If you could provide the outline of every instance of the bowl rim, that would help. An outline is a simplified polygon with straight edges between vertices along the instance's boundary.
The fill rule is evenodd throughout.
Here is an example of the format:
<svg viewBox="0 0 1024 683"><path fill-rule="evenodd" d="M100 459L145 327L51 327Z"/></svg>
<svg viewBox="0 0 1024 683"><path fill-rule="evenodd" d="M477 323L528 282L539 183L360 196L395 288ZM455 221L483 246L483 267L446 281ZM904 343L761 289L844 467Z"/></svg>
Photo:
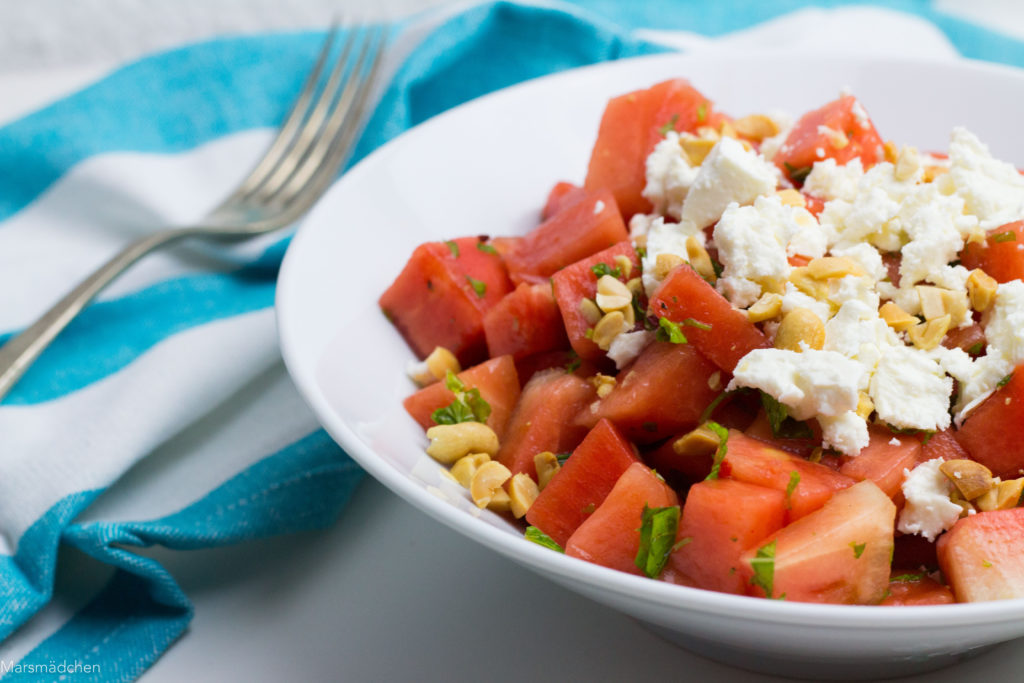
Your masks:
<svg viewBox="0 0 1024 683"><path fill-rule="evenodd" d="M740 614L744 620L753 622L859 630L920 627L924 622L937 622L952 628L984 623L991 625L1020 621L1024 614L1024 598L968 603L888 608L875 605L844 605L791 602L727 594L640 577L560 554L490 525L442 501L376 454L332 408L312 375L313 360L304 359L298 351L297 326L292 321L293 289L298 286L293 273L301 269L302 255L314 233L306 219L291 240L280 269L275 305L279 338L284 363L302 395L326 431L364 469L393 492L443 524L529 568L572 582L581 582L605 592L670 608L713 615ZM428 135L439 122L486 102L522 96L539 83L568 82L582 75L679 63L682 67L696 56L672 52L587 65L527 80L460 104L405 131L367 155L343 174L328 194L369 174L411 136ZM754 57L788 63L810 58L827 63L883 64L925 68L954 68L988 74L999 74L1024 83L1024 69L964 58L935 59L858 56L815 51L776 52L764 50L714 56L716 60L746 61Z"/></svg>

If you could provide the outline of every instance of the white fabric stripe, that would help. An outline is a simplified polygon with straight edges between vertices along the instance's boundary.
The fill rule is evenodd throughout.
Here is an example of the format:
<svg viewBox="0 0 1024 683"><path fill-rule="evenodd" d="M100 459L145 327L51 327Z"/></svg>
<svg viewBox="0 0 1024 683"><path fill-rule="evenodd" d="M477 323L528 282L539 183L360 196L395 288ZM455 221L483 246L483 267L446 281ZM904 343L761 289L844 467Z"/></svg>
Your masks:
<svg viewBox="0 0 1024 683"><path fill-rule="evenodd" d="M6 297L0 311L0 332L26 326L78 282L131 241L167 226L196 220L223 198L241 179L269 143L271 131L264 129L228 135L185 153L171 155L127 153L98 154L77 165L26 208L0 224L0 291L20 294ZM195 272L208 272L218 266L210 256L218 253L226 257L231 253L226 247L212 247L195 240L192 245L155 252L130 269L101 294L101 299L113 298L174 276ZM258 247L250 242L244 247L250 254Z"/></svg>
<svg viewBox="0 0 1024 683"><path fill-rule="evenodd" d="M13 554L24 531L59 500L75 492L106 487L139 460L221 404L279 360L272 309L201 325L166 339L119 372L81 390L51 402L30 406L6 406L0 410L0 431L5 441L0 457L0 553ZM248 440L258 444L262 434L254 429Z"/></svg>
<svg viewBox="0 0 1024 683"><path fill-rule="evenodd" d="M872 26L870 49L872 56L896 56L930 58L955 57L959 54L943 33L936 27L918 17L880 8L866 7L841 7L832 9L805 8L748 28L712 38L693 33L650 29L638 31L638 35L648 40L686 51L723 52L774 50L784 50L788 52L811 51L861 55L865 53L865 38L862 32L850 30L850 26Z"/></svg>
<svg viewBox="0 0 1024 683"><path fill-rule="evenodd" d="M283 363L278 362L263 374L256 376L224 405L204 419L190 426L186 432L173 437L128 472L80 517L78 521L116 521L153 519L175 512L201 498L224 482L255 463L291 444L319 428L319 424L303 401L286 373Z"/></svg>

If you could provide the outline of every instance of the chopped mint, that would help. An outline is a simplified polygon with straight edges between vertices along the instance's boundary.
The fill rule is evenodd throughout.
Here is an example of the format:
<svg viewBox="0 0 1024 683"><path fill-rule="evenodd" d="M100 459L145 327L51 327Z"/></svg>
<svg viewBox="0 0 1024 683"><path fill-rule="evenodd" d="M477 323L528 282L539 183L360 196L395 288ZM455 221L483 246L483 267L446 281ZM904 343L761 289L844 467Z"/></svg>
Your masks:
<svg viewBox="0 0 1024 683"><path fill-rule="evenodd" d="M677 122L679 117L678 113L671 115L670 120L661 126L658 130L659 134L664 138L668 132L673 131Z"/></svg>
<svg viewBox="0 0 1024 683"><path fill-rule="evenodd" d="M497 250L492 246L484 242L477 242L476 247L479 251L490 254L495 255L497 254Z"/></svg>
<svg viewBox="0 0 1024 683"><path fill-rule="evenodd" d="M552 538L536 527L532 526L528 526L525 532L524 536L527 540L560 553L565 553L564 549L556 542Z"/></svg>
<svg viewBox="0 0 1024 683"><path fill-rule="evenodd" d="M774 587L774 569L776 550L776 541L774 540L758 549L755 556L750 562L754 575L751 579L751 584L762 588L765 592L767 597L772 598Z"/></svg>
<svg viewBox="0 0 1024 683"><path fill-rule="evenodd" d="M615 278L620 278L622 274L620 267L614 267L614 268L603 262L599 262L591 267L591 270L597 278L599 278L605 275L610 275Z"/></svg>
<svg viewBox="0 0 1024 683"><path fill-rule="evenodd" d="M707 120L708 110L708 101L703 101L699 106L697 112L697 123L703 123Z"/></svg>
<svg viewBox="0 0 1024 683"><path fill-rule="evenodd" d="M467 390L463 382L452 372L448 370L445 381L446 387L455 394L455 398L448 406L435 410L430 417L436 424L444 425L473 421L484 423L490 415L491 408L487 401L480 395L479 389L475 388Z"/></svg>
<svg viewBox="0 0 1024 683"><path fill-rule="evenodd" d="M992 235L990 239L995 243L999 243L1013 241L1017 241L1016 233L1012 231L1004 231L1006 232L999 233Z"/></svg>
<svg viewBox="0 0 1024 683"><path fill-rule="evenodd" d="M707 475L706 480L713 480L718 479L722 462L727 453L727 444L729 436L728 430L723 427L719 424L713 421L709 421L704 424L719 437L719 444L713 459L713 464L710 473Z"/></svg>
<svg viewBox="0 0 1024 683"><path fill-rule="evenodd" d="M485 297L487 287L485 282L475 279L467 275L466 279L469 283L478 297L481 298Z"/></svg>
<svg viewBox="0 0 1024 683"><path fill-rule="evenodd" d="M773 436L777 438L813 438L813 432L807 423L790 418L787 407L769 394L761 391L761 401L767 415Z"/></svg>
<svg viewBox="0 0 1024 683"><path fill-rule="evenodd" d="M860 543L851 542L849 545L853 550L855 559L859 559L862 555L865 549L866 545L864 542Z"/></svg>
<svg viewBox="0 0 1024 683"><path fill-rule="evenodd" d="M460 249L458 244L454 241L446 241L445 243L454 258L458 258L460 255Z"/></svg>
<svg viewBox="0 0 1024 683"><path fill-rule="evenodd" d="M665 317L659 319L659 328L656 333L656 339L660 341L665 341L677 344L685 344L688 340L681 330L680 325L672 321Z"/></svg>
<svg viewBox="0 0 1024 683"><path fill-rule="evenodd" d="M791 498L797 487L800 481L800 473L795 470L790 473L790 477L785 492L785 504L786 509L791 509Z"/></svg>
<svg viewBox="0 0 1024 683"><path fill-rule="evenodd" d="M680 506L650 508L645 504L641 517L640 544L634 563L648 578L658 578L674 548L680 515Z"/></svg>

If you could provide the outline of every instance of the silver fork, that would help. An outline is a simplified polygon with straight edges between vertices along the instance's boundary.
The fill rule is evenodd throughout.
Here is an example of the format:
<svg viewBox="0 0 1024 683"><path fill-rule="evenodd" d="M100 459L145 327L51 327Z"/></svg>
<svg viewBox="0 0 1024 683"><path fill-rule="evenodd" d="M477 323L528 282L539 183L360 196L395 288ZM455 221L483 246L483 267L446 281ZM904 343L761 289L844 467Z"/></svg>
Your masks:
<svg viewBox="0 0 1024 683"><path fill-rule="evenodd" d="M198 224L161 230L129 245L83 281L29 327L0 348L0 400L10 390L36 358L69 323L104 287L140 258L159 247L190 237L210 237L226 240L243 239L286 227L303 215L327 189L354 147L379 75L387 35L380 26L349 28L328 74L324 74L339 32L336 25L330 32L309 76L268 150L238 187Z"/></svg>

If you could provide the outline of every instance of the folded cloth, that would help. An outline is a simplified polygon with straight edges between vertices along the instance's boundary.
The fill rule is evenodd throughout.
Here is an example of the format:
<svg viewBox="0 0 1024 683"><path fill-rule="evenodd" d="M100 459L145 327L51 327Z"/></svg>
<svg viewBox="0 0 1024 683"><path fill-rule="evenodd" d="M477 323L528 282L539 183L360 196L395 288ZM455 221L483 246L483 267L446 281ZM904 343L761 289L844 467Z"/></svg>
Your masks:
<svg viewBox="0 0 1024 683"><path fill-rule="evenodd" d="M284 372L277 347L272 308L276 275L286 237L235 250L184 247L151 256L123 277L60 335L0 406L0 639L5 638L45 605L52 595L56 559L61 546L71 546L116 569L108 584L73 617L20 661L20 672L48 673L53 662L72 662L100 680L133 680L183 633L193 613L189 600L161 564L133 550L156 544L177 550L208 547L328 525L337 517L361 476L361 470L321 431ZM131 238L168 224L194 221L224 195L259 155L310 67L324 34L304 33L225 38L147 57L34 114L0 128L0 292L0 330L16 331ZM791 36L785 47L815 47L823 21L844 30L827 39L833 49L855 50L882 25L898 28L905 52L926 57L955 57L956 51L989 50L983 56L1024 64L1017 42L995 36L1005 50L995 57L977 28L937 14L925 5L900 3L917 17L874 8L802 9L793 13L743 12L724 13L705 3L603 3L596 0L575 5L527 6L498 2L427 15L400 25L397 41L405 54L360 141L354 161L410 127L464 101L510 84L571 67L655 52L670 44L692 50L779 49L781 35ZM679 32L686 20L701 34ZM598 17L603 11L630 29Z"/></svg>

